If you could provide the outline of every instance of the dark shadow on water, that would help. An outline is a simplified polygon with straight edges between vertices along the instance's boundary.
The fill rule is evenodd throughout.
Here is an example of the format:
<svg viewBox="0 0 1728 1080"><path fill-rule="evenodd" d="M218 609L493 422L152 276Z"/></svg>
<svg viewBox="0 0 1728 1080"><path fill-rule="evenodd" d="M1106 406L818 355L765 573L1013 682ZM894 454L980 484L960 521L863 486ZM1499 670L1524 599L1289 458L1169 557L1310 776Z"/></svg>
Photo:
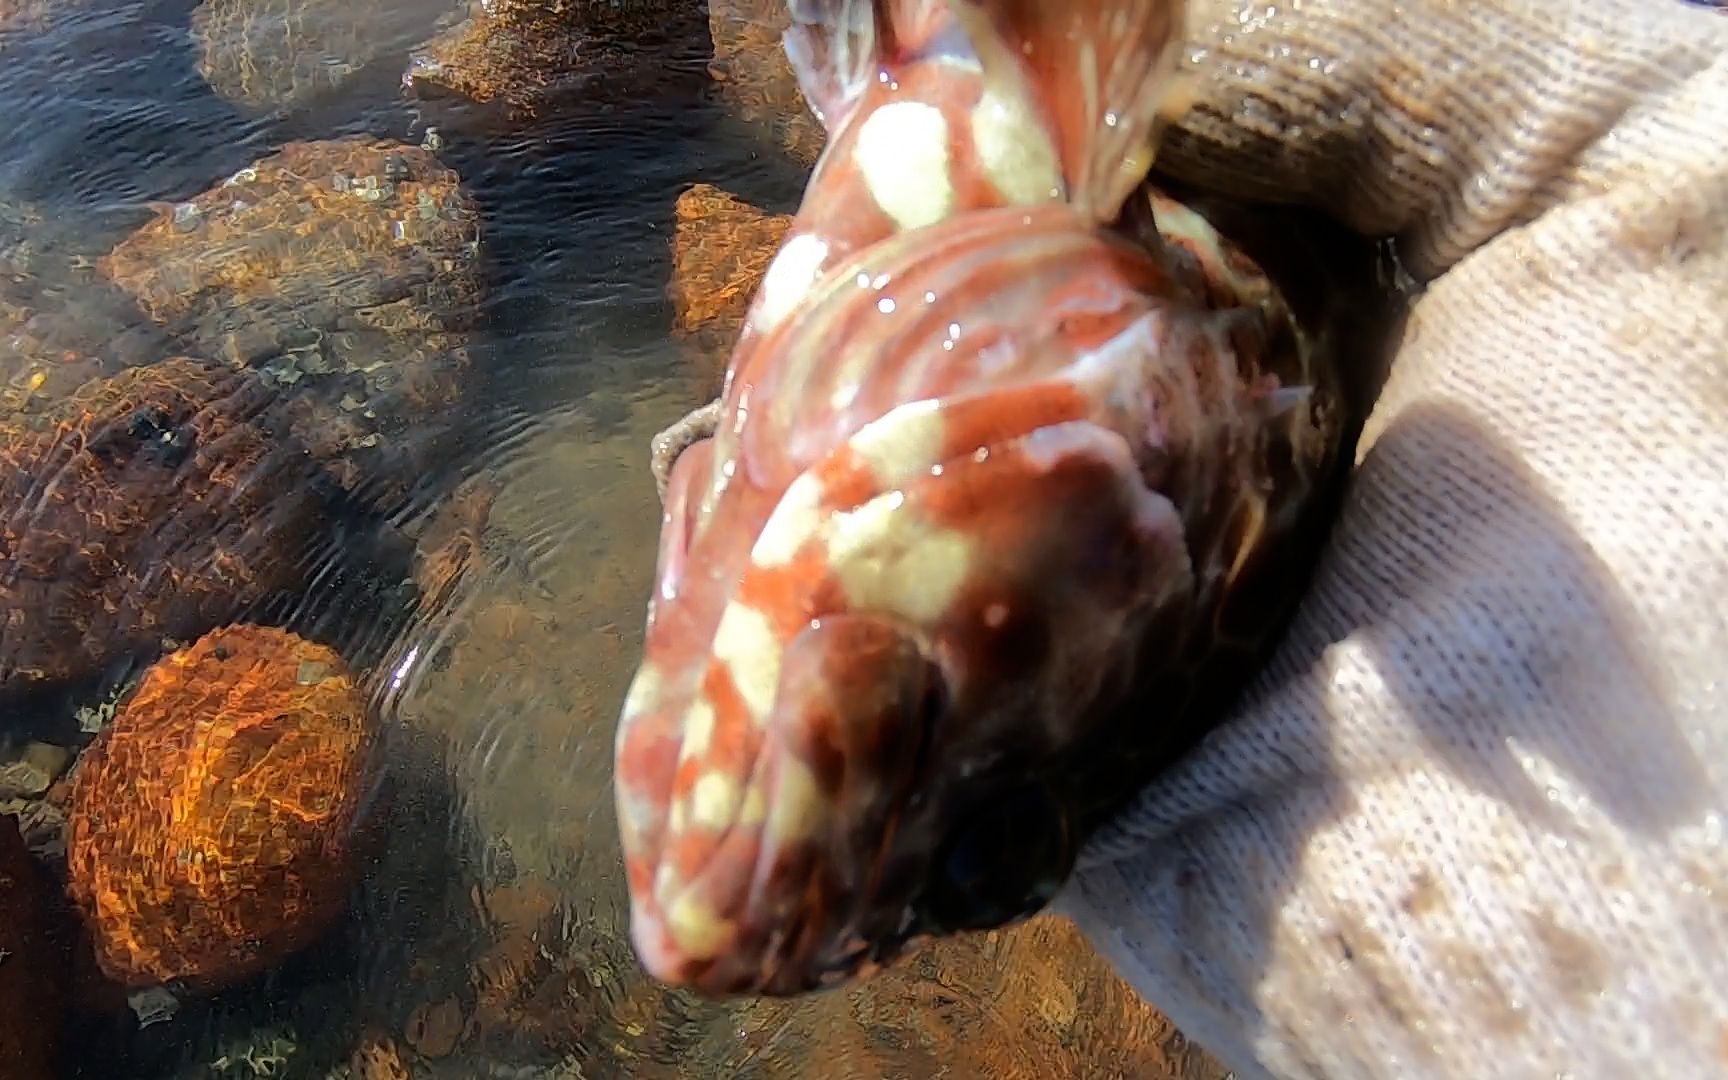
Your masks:
<svg viewBox="0 0 1728 1080"><path fill-rule="evenodd" d="M70 4L56 14L49 29L8 43L0 69L0 96L8 121L0 130L0 190L61 212L93 215L93 230L106 235L105 219L118 216L112 227L123 231L140 220L140 202L185 199L259 155L265 126L214 96L198 72L196 47L185 26L191 0L116 4Z"/></svg>

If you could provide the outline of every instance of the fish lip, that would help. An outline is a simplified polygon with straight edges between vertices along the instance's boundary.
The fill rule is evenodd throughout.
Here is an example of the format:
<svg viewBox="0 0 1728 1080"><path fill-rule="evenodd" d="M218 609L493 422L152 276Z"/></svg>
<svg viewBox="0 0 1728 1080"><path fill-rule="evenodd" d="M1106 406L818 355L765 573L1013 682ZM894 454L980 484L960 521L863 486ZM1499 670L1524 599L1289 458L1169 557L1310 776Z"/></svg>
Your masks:
<svg viewBox="0 0 1728 1080"><path fill-rule="evenodd" d="M750 934L718 957L694 959L656 946L664 933L655 917L639 911L632 919L632 939L644 967L658 980L714 998L750 996L785 998L832 989L868 976L896 962L912 942L928 932L924 921L916 913L916 901L924 889L923 877L930 861L927 856L915 860L916 871L888 896L879 888L859 893L811 920L795 920L776 931ZM821 870L819 864L805 875L804 885ZM889 851L889 855L905 859L905 852ZM891 836L885 848L895 847Z"/></svg>
<svg viewBox="0 0 1728 1080"><path fill-rule="evenodd" d="M666 938L658 913L664 909L657 899L633 910L631 937L645 969L659 981L713 998L758 997L787 998L833 989L870 976L900 960L910 945L929 934L932 925L918 913L918 901L925 891L933 858L930 840L941 817L931 808L942 804L921 787L924 777L915 773L898 805L901 820L866 849L865 857L896 872L873 874L870 887L822 905L811 918L789 920L766 931L740 926L738 938L717 957L689 958L670 946L658 948ZM807 896L826 862L819 859L786 888L786 895ZM843 852L829 851L829 858L845 857Z"/></svg>
<svg viewBox="0 0 1728 1080"><path fill-rule="evenodd" d="M689 956L674 945L665 925L666 913L677 896L652 890L632 908L631 937L642 966L658 981L713 998L746 996L789 997L834 988L892 964L923 931L915 906L926 885L950 784L936 765L956 682L926 633L904 627L904 635L925 663L935 694L915 710L917 746L894 766L868 769L864 776L890 778L891 790L870 814L827 834L807 862L779 866L757 863L754 874L784 873L772 886L772 897L781 907L781 917L766 909L754 927L747 911L733 924L731 940L714 955ZM663 688L675 701L693 693L692 685ZM853 871L851 876L832 872L837 865Z"/></svg>

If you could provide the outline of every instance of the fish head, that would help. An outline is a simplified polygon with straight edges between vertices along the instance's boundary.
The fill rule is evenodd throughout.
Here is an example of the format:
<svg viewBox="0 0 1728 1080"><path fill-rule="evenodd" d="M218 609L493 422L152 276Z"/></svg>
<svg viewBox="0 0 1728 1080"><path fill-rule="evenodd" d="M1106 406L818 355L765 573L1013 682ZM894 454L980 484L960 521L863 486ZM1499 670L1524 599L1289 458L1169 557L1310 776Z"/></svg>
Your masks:
<svg viewBox="0 0 1728 1080"><path fill-rule="evenodd" d="M1078 842L1063 776L1066 762L1101 711L1121 700L1148 617L1188 580L1181 525L1172 504L1149 488L1128 439L1097 419L1097 401L1070 380L1011 384L910 401L869 422L799 473L749 530L714 519L682 546L680 591L709 586L652 616L644 663L629 694L619 735L619 807L631 880L633 941L645 967L659 979L709 993L793 994L835 984L881 967L922 937L1002 925L1042 908L1069 874ZM744 503L742 496L721 501L716 516ZM709 469L699 448L692 473Z"/></svg>

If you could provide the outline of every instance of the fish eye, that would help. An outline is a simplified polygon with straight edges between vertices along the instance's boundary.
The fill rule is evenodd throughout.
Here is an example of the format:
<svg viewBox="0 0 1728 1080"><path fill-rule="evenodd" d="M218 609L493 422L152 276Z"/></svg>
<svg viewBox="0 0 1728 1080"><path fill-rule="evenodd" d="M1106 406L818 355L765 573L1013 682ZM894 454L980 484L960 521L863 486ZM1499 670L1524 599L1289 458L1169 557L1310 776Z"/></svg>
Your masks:
<svg viewBox="0 0 1728 1080"><path fill-rule="evenodd" d="M936 857L933 877L920 904L924 920L943 930L980 930L994 928L1035 913L1053 898L1072 867L1073 859L1067 817L1049 789L1039 782L1020 784L982 801L951 833Z"/></svg>

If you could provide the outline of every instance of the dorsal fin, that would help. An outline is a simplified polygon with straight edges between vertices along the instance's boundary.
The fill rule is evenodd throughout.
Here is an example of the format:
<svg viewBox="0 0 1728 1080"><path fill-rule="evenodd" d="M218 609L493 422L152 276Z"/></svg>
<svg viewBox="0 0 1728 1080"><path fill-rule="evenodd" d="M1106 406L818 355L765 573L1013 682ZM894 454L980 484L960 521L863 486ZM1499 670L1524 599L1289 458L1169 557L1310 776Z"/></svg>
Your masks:
<svg viewBox="0 0 1728 1080"><path fill-rule="evenodd" d="M930 50L952 48L958 34L1004 100L1031 98L1048 126L1070 201L1098 221L1113 219L1127 197L1149 170L1160 123L1183 104L1183 88L1175 76L1177 53L1183 41L1186 0L789 0L792 23L784 38L785 48L806 98L831 135L841 128L883 67Z"/></svg>
<svg viewBox="0 0 1728 1080"><path fill-rule="evenodd" d="M1184 40L1186 0L949 0L950 6L974 42L989 79L1014 76L997 70L1012 56L1049 122L1072 202L1097 220L1112 220L1151 166L1155 139L1168 111L1179 111L1184 92L1175 75L1178 52Z"/></svg>
<svg viewBox="0 0 1728 1080"><path fill-rule="evenodd" d="M788 0L792 23L783 36L784 49L805 99L831 136L842 124L873 78L880 64L877 6L869 0Z"/></svg>

